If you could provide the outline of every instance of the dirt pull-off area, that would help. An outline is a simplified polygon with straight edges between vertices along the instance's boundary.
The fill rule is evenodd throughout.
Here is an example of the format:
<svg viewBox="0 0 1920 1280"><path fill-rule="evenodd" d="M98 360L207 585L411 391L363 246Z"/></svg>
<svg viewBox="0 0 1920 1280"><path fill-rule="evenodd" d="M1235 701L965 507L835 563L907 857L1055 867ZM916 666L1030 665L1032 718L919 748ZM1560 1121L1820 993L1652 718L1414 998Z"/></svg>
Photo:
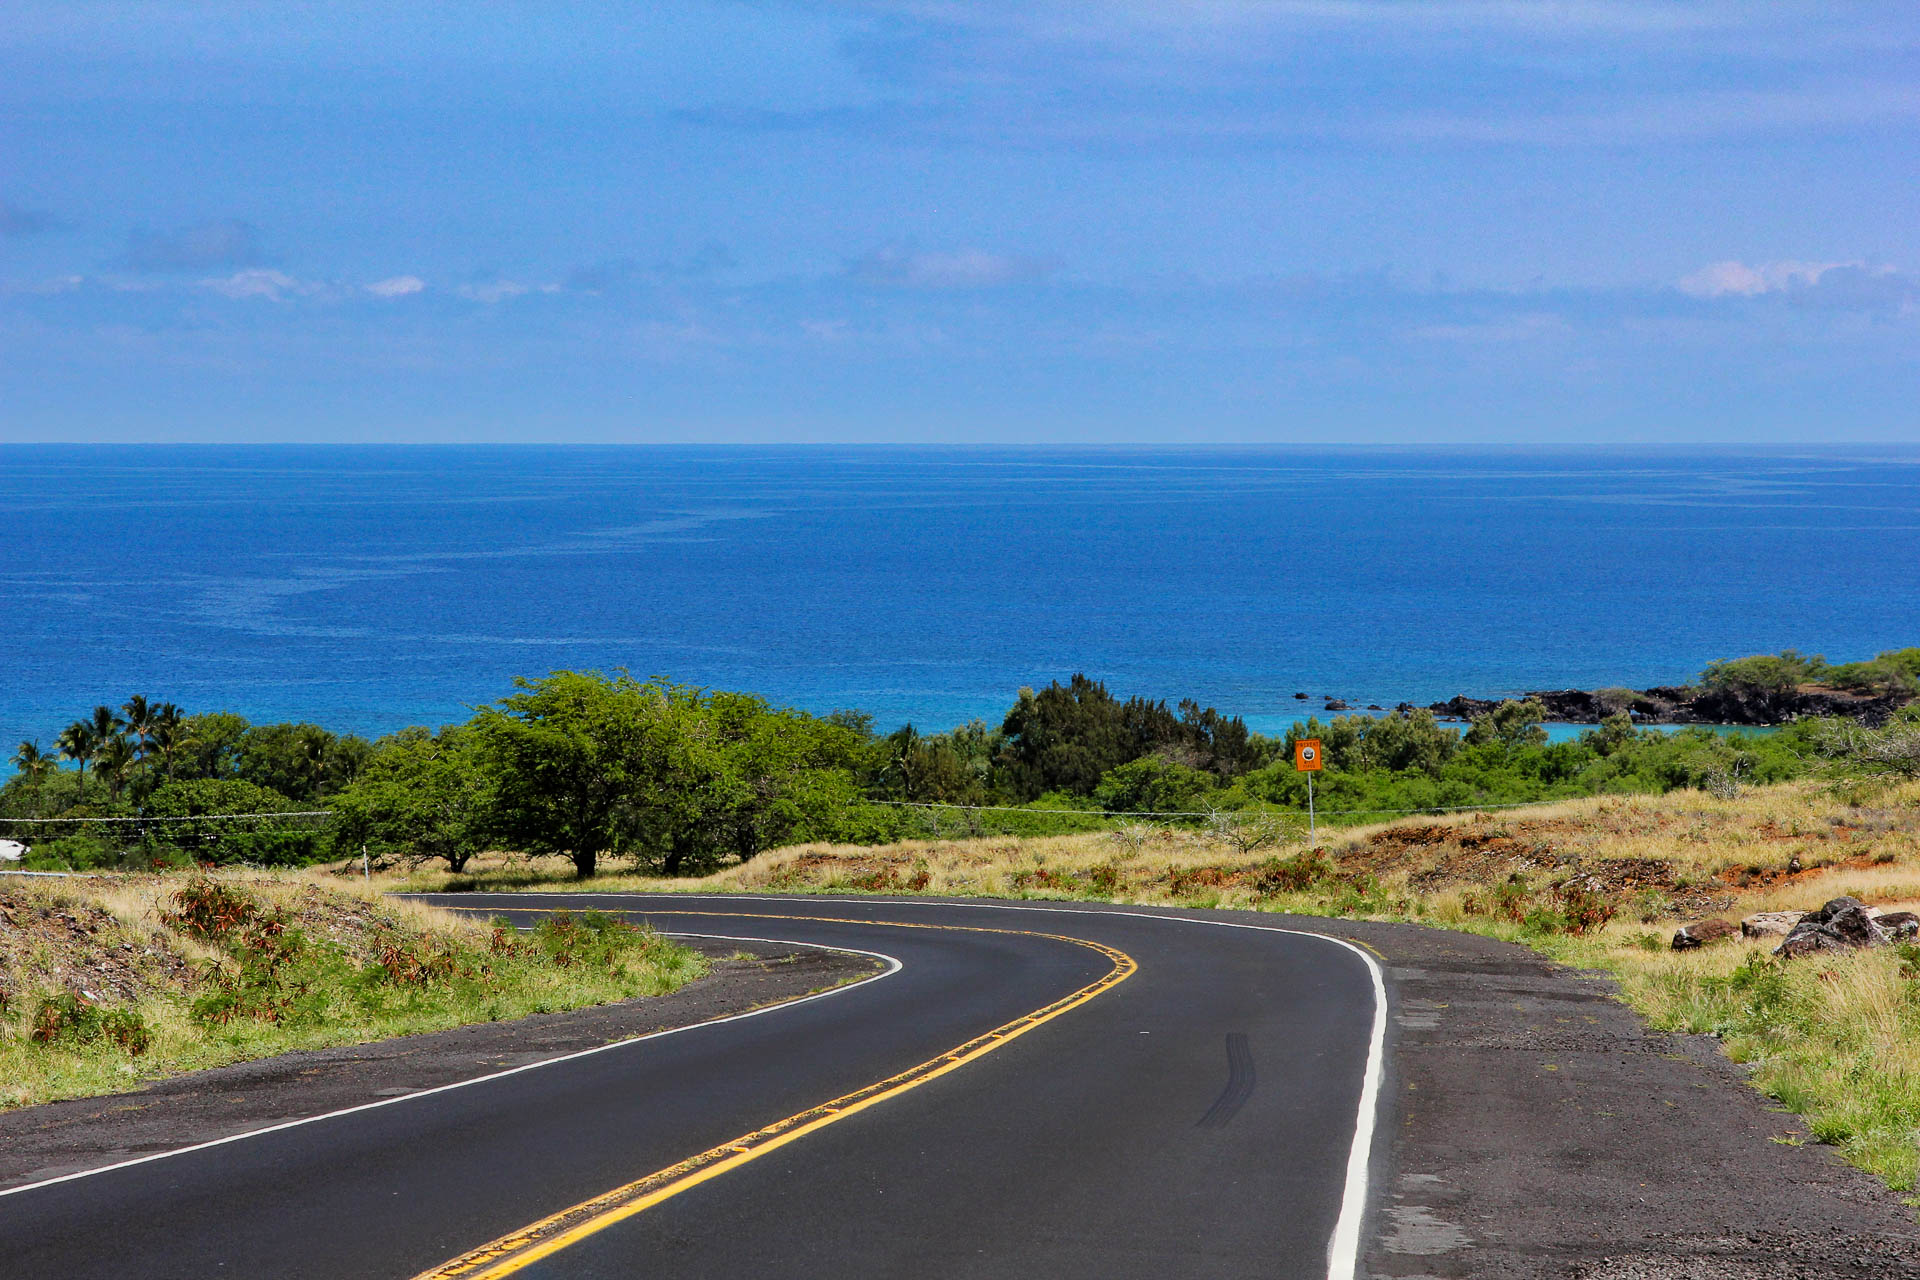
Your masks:
<svg viewBox="0 0 1920 1280"><path fill-rule="evenodd" d="M686 940L686 945L713 955L711 974L671 994L499 1023L481 1024L350 1047L299 1052L174 1077L132 1093L64 1101L0 1113L0 1187L16 1186L472 1078L620 1040L738 1013L858 979L878 970L878 963L866 957L759 944Z"/></svg>
<svg viewBox="0 0 1920 1280"><path fill-rule="evenodd" d="M1388 1098L1375 1174L1368 1276L1409 1280L1831 1280L1836 1277L1920 1280L1920 1228L1899 1195L1810 1139L1800 1120L1758 1095L1711 1037L1653 1033L1613 997L1610 981L1559 966L1511 943L1409 926L1299 921L1300 926L1357 938L1386 957L1392 994Z"/></svg>

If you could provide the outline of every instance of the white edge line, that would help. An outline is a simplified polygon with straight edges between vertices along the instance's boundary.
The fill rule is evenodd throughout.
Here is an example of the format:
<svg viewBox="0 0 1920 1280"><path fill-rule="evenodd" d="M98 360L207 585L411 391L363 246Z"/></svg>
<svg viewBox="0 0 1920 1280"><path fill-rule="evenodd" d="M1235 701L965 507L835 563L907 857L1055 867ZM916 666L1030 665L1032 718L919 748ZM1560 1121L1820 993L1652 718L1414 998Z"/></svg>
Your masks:
<svg viewBox="0 0 1920 1280"><path fill-rule="evenodd" d="M1 1198L187 1154L290 1129L432 1096L603 1053L654 1039L772 1013L846 992L900 972L904 966L897 958L884 953L843 946L721 934L674 932L668 936L708 938L804 947L818 950L862 955L885 961L889 967L884 972L819 992L740 1013L655 1032L541 1060L505 1070L315 1115L286 1121L171 1150L160 1152L0 1190Z"/></svg>
<svg viewBox="0 0 1920 1280"><path fill-rule="evenodd" d="M663 901L722 901L801 904L858 902L873 905L972 909L1131 917L1280 934L1316 939L1337 945L1358 956L1367 967L1373 990L1373 1013L1368 1056L1348 1159L1341 1208L1328 1247L1328 1280L1352 1280L1356 1277L1369 1184L1371 1156L1384 1068L1388 1001L1383 971L1373 955L1350 940L1310 930L1120 908L1109 909L954 900L943 898L875 898L828 895L779 896L750 894L646 893L558 893L483 893L472 896L523 900L548 896L630 898L644 896Z"/></svg>

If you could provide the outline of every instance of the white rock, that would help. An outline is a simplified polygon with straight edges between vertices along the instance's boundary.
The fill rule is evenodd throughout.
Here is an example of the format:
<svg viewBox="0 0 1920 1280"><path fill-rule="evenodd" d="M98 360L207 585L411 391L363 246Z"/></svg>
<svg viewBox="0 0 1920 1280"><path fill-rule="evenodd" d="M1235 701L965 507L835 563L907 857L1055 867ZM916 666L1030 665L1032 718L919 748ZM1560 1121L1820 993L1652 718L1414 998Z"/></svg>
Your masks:
<svg viewBox="0 0 1920 1280"><path fill-rule="evenodd" d="M1776 911L1756 913L1741 919L1741 932L1745 937L1786 936L1806 913L1799 911Z"/></svg>

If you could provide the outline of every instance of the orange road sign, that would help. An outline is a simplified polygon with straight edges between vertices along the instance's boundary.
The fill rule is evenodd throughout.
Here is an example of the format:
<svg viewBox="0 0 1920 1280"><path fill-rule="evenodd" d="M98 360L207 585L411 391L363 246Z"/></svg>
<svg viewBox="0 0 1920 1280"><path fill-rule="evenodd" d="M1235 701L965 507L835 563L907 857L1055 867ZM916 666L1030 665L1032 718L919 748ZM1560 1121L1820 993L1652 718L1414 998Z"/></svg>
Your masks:
<svg viewBox="0 0 1920 1280"><path fill-rule="evenodd" d="M1304 739L1296 741L1295 756L1296 770L1308 772L1321 771L1323 766L1321 742L1317 739Z"/></svg>

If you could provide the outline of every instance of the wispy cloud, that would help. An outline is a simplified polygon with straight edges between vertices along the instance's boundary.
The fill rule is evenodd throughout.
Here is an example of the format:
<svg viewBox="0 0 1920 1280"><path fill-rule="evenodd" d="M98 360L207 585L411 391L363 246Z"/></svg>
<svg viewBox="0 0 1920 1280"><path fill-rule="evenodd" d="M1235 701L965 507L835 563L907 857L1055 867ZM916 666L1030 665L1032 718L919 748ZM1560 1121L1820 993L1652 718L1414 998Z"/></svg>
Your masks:
<svg viewBox="0 0 1920 1280"><path fill-rule="evenodd" d="M306 283L277 270L255 268L236 272L227 277L202 280L200 286L234 300L259 299L278 302L290 295L320 292L322 287Z"/></svg>
<svg viewBox="0 0 1920 1280"><path fill-rule="evenodd" d="M987 288L1040 279L1052 273L1052 265L1037 259L970 248L939 252L912 252L890 248L847 262L844 275L861 284L928 289L970 289Z"/></svg>
<svg viewBox="0 0 1920 1280"><path fill-rule="evenodd" d="M1823 273L1841 264L1794 261L1775 261L1749 265L1735 259L1710 264L1681 279L1677 284L1681 291L1695 297L1713 298L1734 295L1749 297L1817 283Z"/></svg>
<svg viewBox="0 0 1920 1280"><path fill-rule="evenodd" d="M530 294L557 294L564 291L560 284L529 284L505 278L498 278L489 280L464 284L456 287L454 291L460 297L485 304L492 305Z"/></svg>
<svg viewBox="0 0 1920 1280"><path fill-rule="evenodd" d="M256 229L250 224L236 219L205 222L161 233L138 228L129 235L127 246L117 264L128 270L151 272L200 271L214 268L254 266L263 260Z"/></svg>
<svg viewBox="0 0 1920 1280"><path fill-rule="evenodd" d="M374 282L364 286L366 292L380 299L393 299L421 293L426 287L426 282L416 275L399 275Z"/></svg>
<svg viewBox="0 0 1920 1280"><path fill-rule="evenodd" d="M1840 310L1879 311L1909 308L1920 295L1920 279L1886 264L1784 260L1748 264L1734 259L1710 264L1676 282L1682 292L1701 299L1756 298L1766 295L1780 295L1795 305Z"/></svg>

